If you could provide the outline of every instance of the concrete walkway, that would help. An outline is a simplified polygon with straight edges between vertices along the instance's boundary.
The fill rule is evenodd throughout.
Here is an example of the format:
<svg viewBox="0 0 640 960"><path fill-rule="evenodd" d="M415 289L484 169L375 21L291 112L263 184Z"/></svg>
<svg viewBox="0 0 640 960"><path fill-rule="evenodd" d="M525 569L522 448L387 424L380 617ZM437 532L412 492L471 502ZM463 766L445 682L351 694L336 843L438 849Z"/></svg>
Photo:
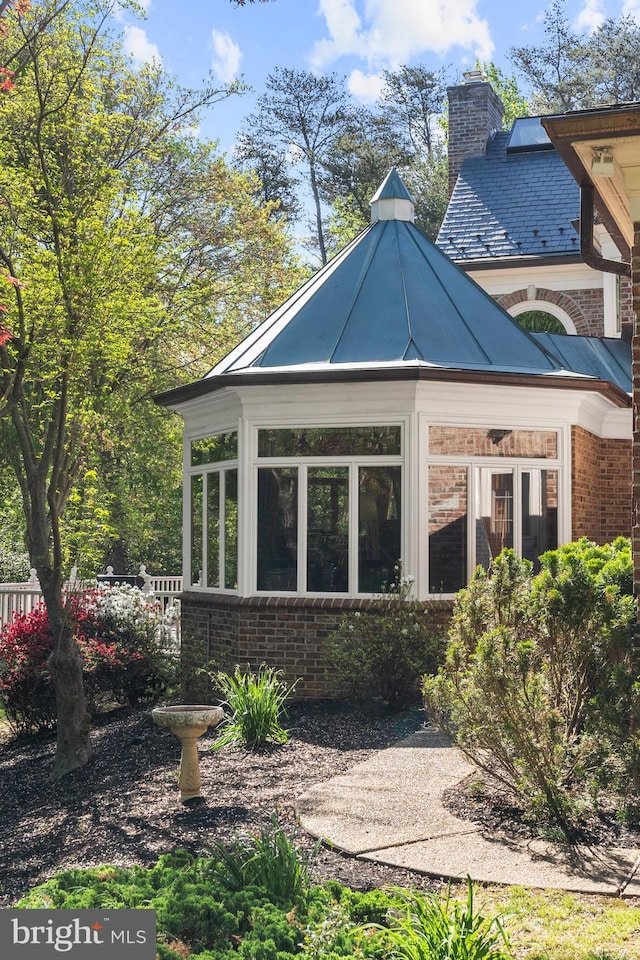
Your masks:
<svg viewBox="0 0 640 960"><path fill-rule="evenodd" d="M475 881L560 889L597 894L640 896L640 849L580 846L569 850L564 846L539 840L525 841L485 833L482 828L449 814L442 802L443 793L471 773L474 769L441 732L427 727L342 774L314 787L299 798L297 808L301 825L309 833L356 857L405 868L435 877L463 879L468 875Z"/></svg>

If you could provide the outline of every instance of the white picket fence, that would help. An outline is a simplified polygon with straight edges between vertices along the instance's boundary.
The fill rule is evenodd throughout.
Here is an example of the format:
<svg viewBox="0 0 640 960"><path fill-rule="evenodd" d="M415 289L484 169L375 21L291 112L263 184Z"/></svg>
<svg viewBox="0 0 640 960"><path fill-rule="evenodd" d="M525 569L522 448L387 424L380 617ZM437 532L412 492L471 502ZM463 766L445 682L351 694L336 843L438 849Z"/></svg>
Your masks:
<svg viewBox="0 0 640 960"><path fill-rule="evenodd" d="M0 628L11 620L14 613L28 614L42 602L43 598L35 570L31 569L28 582L20 583L0 583ZM180 632L180 604L179 595L182 591L183 580L181 576L165 576L155 577L147 573L145 565L141 565L138 575L144 582L143 592L161 604L165 612L171 607L176 611L174 624L175 636L179 642ZM73 569L65 586L68 591L82 589L83 583L77 579L77 571ZM106 576L117 580L112 567L107 567Z"/></svg>

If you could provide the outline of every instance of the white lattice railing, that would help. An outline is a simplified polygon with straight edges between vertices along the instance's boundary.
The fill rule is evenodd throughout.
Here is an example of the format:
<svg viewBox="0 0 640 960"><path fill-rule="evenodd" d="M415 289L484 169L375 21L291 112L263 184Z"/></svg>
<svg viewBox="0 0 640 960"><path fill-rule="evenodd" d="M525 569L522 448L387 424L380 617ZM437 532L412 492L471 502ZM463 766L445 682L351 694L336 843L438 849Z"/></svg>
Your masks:
<svg viewBox="0 0 640 960"><path fill-rule="evenodd" d="M41 603L43 598L35 570L31 570L29 580L22 583L0 583L0 627L9 622L15 612L28 614ZM179 637L179 626L180 602L178 597L182 590L182 576L163 576L155 577L147 573L145 565L141 565L138 577L145 581L141 590L162 604L163 611L172 606L176 611L176 632ZM76 590L83 585L77 579L77 572L74 568L65 587ZM115 583L118 578L113 573L113 568L108 567L106 577L112 577Z"/></svg>

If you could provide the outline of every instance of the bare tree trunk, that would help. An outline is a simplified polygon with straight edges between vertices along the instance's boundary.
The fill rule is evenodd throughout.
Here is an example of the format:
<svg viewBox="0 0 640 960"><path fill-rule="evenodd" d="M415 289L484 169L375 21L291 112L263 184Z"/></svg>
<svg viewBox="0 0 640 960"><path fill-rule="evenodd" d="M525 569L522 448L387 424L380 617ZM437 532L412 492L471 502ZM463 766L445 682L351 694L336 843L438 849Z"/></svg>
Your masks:
<svg viewBox="0 0 640 960"><path fill-rule="evenodd" d="M50 626L54 639L54 646L47 663L55 689L57 722L57 746L52 779L57 780L73 770L85 765L90 758L91 750L83 675L83 659L73 635L73 628L62 598L62 586L51 570L40 574L40 582L49 618Z"/></svg>

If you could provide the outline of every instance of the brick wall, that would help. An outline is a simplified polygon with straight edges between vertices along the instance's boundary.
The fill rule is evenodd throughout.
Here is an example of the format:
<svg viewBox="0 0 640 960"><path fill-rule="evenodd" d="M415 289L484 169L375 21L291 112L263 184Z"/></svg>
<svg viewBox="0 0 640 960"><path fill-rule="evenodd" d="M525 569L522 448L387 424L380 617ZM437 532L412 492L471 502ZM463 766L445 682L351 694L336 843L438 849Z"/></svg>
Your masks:
<svg viewBox="0 0 640 960"><path fill-rule="evenodd" d="M573 322L579 335L594 336L603 336L604 330L604 300L602 287L584 290L554 291L544 288L535 288L535 300L554 304L564 311ZM506 310L517 304L525 302L529 300L527 289L520 289L505 295L496 297L496 301ZM531 309L541 309L538 302Z"/></svg>
<svg viewBox="0 0 640 960"><path fill-rule="evenodd" d="M572 540L584 536L600 543L605 543L621 535L630 537L632 512L631 467L631 443L627 440L599 438L580 427L574 426L572 430Z"/></svg>
<svg viewBox="0 0 640 960"><path fill-rule="evenodd" d="M209 669L232 669L237 664L257 668L263 662L282 670L287 683L297 682L295 694L298 699L336 698L344 693L324 653L324 643L330 632L337 628L345 611L370 610L371 601L339 598L312 598L258 597L249 598L188 592L181 595L181 615L183 694L186 701L205 701L211 698L211 688L204 676L196 674L197 668L209 665ZM434 612L434 621L445 624L450 614L451 602L426 603Z"/></svg>
<svg viewBox="0 0 640 960"><path fill-rule="evenodd" d="M449 197L453 191L463 160L468 156L485 152L487 142L491 135L502 128L502 120L504 112L503 104L487 81L466 83L448 88L449 113L448 136Z"/></svg>

